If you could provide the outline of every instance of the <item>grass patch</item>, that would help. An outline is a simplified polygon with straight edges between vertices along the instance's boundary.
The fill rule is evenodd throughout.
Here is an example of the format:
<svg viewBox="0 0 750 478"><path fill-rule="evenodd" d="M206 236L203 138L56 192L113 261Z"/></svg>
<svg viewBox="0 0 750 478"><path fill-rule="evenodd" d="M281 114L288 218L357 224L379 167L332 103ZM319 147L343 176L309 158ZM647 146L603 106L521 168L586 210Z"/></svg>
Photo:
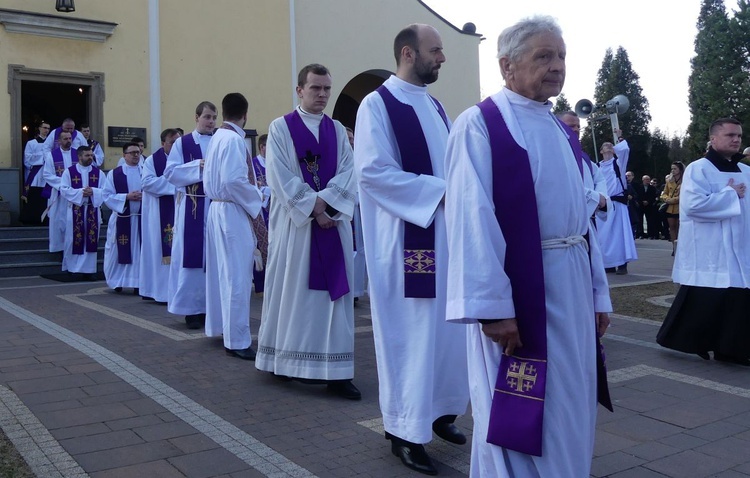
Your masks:
<svg viewBox="0 0 750 478"><path fill-rule="evenodd" d="M32 478L35 476L28 465L12 443L7 437L4 432L0 428L0 477L5 478Z"/></svg>
<svg viewBox="0 0 750 478"><path fill-rule="evenodd" d="M679 288L679 285L672 282L665 282L654 284L620 287L610 289L610 294L614 311L614 313L653 320L661 322L666 316L668 309L648 302L647 299L655 297L675 294Z"/></svg>

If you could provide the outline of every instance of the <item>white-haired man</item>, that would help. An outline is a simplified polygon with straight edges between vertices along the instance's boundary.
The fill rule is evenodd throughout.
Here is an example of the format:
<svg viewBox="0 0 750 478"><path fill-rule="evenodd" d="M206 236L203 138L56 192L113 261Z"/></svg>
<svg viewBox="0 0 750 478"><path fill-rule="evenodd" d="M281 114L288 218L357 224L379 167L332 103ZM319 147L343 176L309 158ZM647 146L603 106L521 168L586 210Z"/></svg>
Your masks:
<svg viewBox="0 0 750 478"><path fill-rule="evenodd" d="M564 83L566 49L559 26L549 17L532 17L505 29L498 38L498 59L506 87L458 117L450 133L446 154L447 170L446 215L449 251L447 320L468 324L468 363L474 425L471 476L578 477L589 476L594 442L597 384L597 335L606 329L611 304L598 244L585 238L591 229L584 190L582 155L577 137L552 115L549 98L559 94Z"/></svg>

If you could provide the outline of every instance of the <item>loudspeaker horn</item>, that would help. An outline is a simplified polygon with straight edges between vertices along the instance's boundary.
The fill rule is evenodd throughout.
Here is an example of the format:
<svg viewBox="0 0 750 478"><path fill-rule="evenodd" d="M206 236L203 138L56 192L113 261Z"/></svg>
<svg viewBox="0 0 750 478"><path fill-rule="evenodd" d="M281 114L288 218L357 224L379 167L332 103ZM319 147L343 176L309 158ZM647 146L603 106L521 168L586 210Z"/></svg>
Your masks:
<svg viewBox="0 0 750 478"><path fill-rule="evenodd" d="M622 114L628 111L630 104L628 98L624 95L620 94L613 97L613 98L606 102L606 106L608 113L613 114Z"/></svg>
<svg viewBox="0 0 750 478"><path fill-rule="evenodd" d="M590 116L594 110L594 105L590 100L586 99L580 99L576 104L574 110L577 115L582 118L586 118Z"/></svg>

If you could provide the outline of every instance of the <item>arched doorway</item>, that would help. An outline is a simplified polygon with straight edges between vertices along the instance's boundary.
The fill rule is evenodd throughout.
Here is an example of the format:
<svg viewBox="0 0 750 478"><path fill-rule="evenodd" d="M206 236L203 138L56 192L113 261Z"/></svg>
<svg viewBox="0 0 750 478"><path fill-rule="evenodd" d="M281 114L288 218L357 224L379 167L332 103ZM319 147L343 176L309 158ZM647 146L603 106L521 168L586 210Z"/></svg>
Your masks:
<svg viewBox="0 0 750 478"><path fill-rule="evenodd" d="M349 81L343 89L336 101L332 117L340 122L345 126L355 129L356 116L358 108L365 96L377 88L389 77L393 74L391 71L379 69L365 71L357 75Z"/></svg>

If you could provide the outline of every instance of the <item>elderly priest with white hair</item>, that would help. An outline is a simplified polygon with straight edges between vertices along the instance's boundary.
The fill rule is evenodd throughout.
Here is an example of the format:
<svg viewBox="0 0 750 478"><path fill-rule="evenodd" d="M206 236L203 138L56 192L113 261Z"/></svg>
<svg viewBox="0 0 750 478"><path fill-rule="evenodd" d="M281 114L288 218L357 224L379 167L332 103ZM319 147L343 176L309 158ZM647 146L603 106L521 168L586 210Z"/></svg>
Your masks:
<svg viewBox="0 0 750 478"><path fill-rule="evenodd" d="M550 97L560 94L564 82L566 49L559 26L551 17L537 16L520 22L504 30L498 38L498 59L506 87L460 115L451 129L446 154L447 177L446 214L449 250L447 320L467 325L469 378L474 419L471 477L589 477L594 441L598 384L601 403L609 401L597 337L608 327L611 304L600 251L595 240L587 240L591 227L582 178L584 166L577 136L552 115Z"/></svg>

